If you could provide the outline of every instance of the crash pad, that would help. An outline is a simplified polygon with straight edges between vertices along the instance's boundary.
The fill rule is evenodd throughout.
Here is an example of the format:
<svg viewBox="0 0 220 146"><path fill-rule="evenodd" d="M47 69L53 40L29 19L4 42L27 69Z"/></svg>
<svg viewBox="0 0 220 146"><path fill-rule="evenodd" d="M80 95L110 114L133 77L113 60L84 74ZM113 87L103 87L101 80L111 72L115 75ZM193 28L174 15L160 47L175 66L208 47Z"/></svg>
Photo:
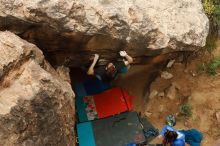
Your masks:
<svg viewBox="0 0 220 146"><path fill-rule="evenodd" d="M77 131L79 146L96 146L94 136L93 134L92 123L89 122L85 123L77 124Z"/></svg>
<svg viewBox="0 0 220 146"><path fill-rule="evenodd" d="M91 129L92 129L92 134L90 131L88 135L88 133L79 131L80 130L86 130L82 128L77 128L77 132L82 134L78 135L79 143L80 146L88 146L83 143L81 143L84 139L85 136L89 139L93 139L95 143L96 146L125 146L130 144L131 143L143 143L148 142L152 139L157 136L158 132L156 132L152 135L148 135L148 137L145 137L146 130L149 129L157 131L147 119L143 119L145 120L145 124L141 124L138 114L135 112L126 112L116 115L112 116L102 119L77 124L77 127L82 127L91 124L91 127L87 127ZM147 129L146 127L146 123L147 123Z"/></svg>
<svg viewBox="0 0 220 146"><path fill-rule="evenodd" d="M134 98L134 97L129 95L126 91L125 91L120 88L117 87L110 89L98 94L89 96L77 96L76 99L76 106L79 119L80 122L84 122L88 120L93 120L103 118L117 114L127 111L131 111L132 107L132 102Z"/></svg>

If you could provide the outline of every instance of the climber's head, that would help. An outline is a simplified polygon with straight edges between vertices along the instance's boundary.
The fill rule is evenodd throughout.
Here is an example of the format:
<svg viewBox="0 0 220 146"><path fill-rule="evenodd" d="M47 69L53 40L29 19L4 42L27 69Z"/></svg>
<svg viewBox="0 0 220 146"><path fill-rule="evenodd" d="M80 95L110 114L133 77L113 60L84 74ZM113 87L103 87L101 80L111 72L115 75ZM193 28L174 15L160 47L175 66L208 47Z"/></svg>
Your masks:
<svg viewBox="0 0 220 146"><path fill-rule="evenodd" d="M117 71L113 63L112 64L111 62L107 64L106 69L106 73L108 77L113 78L115 77Z"/></svg>

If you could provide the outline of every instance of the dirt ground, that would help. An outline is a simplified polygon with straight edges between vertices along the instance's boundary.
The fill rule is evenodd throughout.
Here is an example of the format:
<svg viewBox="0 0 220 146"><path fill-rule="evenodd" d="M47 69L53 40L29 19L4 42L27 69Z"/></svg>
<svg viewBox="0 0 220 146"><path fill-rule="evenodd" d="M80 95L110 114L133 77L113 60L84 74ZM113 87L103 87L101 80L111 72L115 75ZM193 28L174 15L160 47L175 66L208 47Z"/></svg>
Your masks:
<svg viewBox="0 0 220 146"><path fill-rule="evenodd" d="M162 71L160 71L162 63L166 57L162 55L152 59L147 65L137 66L139 65L132 66L132 68L127 75L119 77L114 84L123 88L136 97L134 104L134 111L140 112L150 120L154 126L160 130L164 125L166 116L171 113L175 115L177 120L176 129L188 129L195 128L203 133L204 137L200 146L220 146L220 144L214 145L219 138L220 140L220 73L214 76L210 76L206 73L199 71L198 66L205 61L209 61L212 56L208 53L198 53L198 54L190 58L187 65L176 60L171 68L166 68ZM181 115L179 111L181 105L188 104L192 107L192 116L188 118ZM170 79L163 79L160 75L165 70L174 76ZM214 56L220 56L220 38L217 43L219 47L213 52ZM151 143L158 143L157 138ZM148 92L150 89L150 99ZM153 81L150 85L151 79ZM153 91L155 95L153 96Z"/></svg>
<svg viewBox="0 0 220 146"><path fill-rule="evenodd" d="M205 61L208 61L212 55L205 53L197 56L186 65L179 63L174 63L171 68L166 68L165 71L167 71L173 75L173 78L169 79L164 79L158 76L155 81L151 85L150 90L152 95L147 104L144 111L146 116L156 127L160 129L163 127L165 118L169 113L173 113L177 118L177 125L174 127L177 129L186 129L195 128L200 131L204 134L204 138L202 141L201 146L213 146L217 141L220 137L220 74L218 73L214 76L210 76L203 72L199 71L198 66ZM192 116L188 118L181 115L179 111L181 105L188 103L192 108ZM213 53L214 56L220 56L220 38L217 43L218 47ZM220 146L220 143L215 145L216 146ZM155 138L155 144L157 141ZM153 92L155 93L153 96Z"/></svg>

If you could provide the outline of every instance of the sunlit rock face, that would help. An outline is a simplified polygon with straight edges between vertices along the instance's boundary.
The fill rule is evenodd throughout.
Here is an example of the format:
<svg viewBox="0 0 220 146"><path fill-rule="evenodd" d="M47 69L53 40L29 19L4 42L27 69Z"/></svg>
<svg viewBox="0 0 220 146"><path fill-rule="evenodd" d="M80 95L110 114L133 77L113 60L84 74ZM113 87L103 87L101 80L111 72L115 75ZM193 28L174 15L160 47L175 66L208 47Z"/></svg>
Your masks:
<svg viewBox="0 0 220 146"><path fill-rule="evenodd" d="M0 146L44 146L48 145L59 146L70 146L74 145L74 127L75 115L74 94L68 81L64 80L48 63L45 59L41 51L34 45L29 43L10 32L0 32L0 82L1 80L0 88Z"/></svg>
<svg viewBox="0 0 220 146"><path fill-rule="evenodd" d="M200 0L121 0L114 1L108 0L45 0L47 1L37 0L32 1L30 0L0 0L0 30L11 30L23 38L35 44L47 54L49 54L51 61L60 65L65 64L71 66L76 66L88 63L93 53L97 53L101 54L104 60L111 60L116 58L118 50L126 50L133 56L137 57L142 56L152 56L153 53L149 52L150 49L157 49L166 48L180 50L189 49L189 46L197 47L204 46L209 27L209 22L203 10L202 5Z"/></svg>

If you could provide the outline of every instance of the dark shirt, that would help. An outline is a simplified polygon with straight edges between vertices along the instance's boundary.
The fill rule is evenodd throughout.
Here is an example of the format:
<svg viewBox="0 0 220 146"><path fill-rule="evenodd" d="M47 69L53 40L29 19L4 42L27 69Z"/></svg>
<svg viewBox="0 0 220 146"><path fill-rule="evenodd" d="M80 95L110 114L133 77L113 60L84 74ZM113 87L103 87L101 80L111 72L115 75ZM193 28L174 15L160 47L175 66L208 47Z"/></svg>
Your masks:
<svg viewBox="0 0 220 146"><path fill-rule="evenodd" d="M127 66L125 65L124 61L116 61L118 62L113 62L113 66L114 65L116 69L116 73L115 73L114 77L109 77L106 72L106 66L99 66L99 67L94 69L94 75L100 80L109 82L110 81L115 79L118 73L120 73L121 69Z"/></svg>

